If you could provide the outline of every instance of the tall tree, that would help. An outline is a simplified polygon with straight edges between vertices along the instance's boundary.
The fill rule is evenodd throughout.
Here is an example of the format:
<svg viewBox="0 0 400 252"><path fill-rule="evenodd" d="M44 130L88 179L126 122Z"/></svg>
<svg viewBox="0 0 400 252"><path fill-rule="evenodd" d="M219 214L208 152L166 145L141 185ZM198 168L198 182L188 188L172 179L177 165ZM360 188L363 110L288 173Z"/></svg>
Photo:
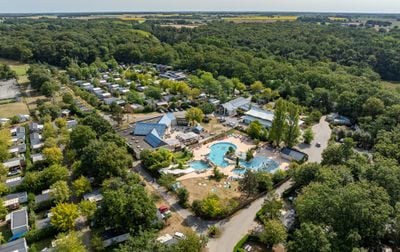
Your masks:
<svg viewBox="0 0 400 252"><path fill-rule="evenodd" d="M285 132L284 140L285 144L289 147L292 147L298 143L298 139L301 133L300 134L299 121L299 108L296 104L292 103L288 103L287 106L287 126Z"/></svg>
<svg viewBox="0 0 400 252"><path fill-rule="evenodd" d="M285 132L287 127L287 114L286 116L287 107L286 103L283 99L279 99L275 104L274 117L269 134L269 138L276 146L280 146L281 143L284 137Z"/></svg>
<svg viewBox="0 0 400 252"><path fill-rule="evenodd" d="M329 240L329 236L326 231L320 226L309 223L302 223L300 229L297 229L294 233L293 240L289 242L288 247L288 252L302 252L306 251L311 252L328 252L332 251L331 245Z"/></svg>

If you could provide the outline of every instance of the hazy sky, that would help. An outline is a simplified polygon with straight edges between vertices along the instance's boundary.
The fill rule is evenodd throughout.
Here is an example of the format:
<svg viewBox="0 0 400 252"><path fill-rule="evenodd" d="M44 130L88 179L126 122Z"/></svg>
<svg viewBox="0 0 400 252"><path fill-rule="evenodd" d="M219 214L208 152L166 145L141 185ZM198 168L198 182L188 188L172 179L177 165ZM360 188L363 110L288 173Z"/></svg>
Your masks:
<svg viewBox="0 0 400 252"><path fill-rule="evenodd" d="M400 13L400 0L0 0L0 13L18 13L23 12L27 13L38 12L79 12L112 11L210 11L312 11L335 12L379 12Z"/></svg>

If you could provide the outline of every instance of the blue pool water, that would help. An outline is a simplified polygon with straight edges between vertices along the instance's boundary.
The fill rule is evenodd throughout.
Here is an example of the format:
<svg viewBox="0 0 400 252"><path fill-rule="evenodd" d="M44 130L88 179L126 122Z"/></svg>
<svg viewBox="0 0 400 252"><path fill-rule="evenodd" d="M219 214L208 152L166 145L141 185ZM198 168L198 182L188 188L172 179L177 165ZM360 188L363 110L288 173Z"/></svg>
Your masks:
<svg viewBox="0 0 400 252"><path fill-rule="evenodd" d="M276 170L279 166L279 164L275 161L266 157L256 156L249 162L244 161L240 161L241 166L247 168L245 169L236 169L235 168L234 173L240 175L245 173L246 169L256 170L263 169L269 172L272 172Z"/></svg>
<svg viewBox="0 0 400 252"><path fill-rule="evenodd" d="M210 153L208 157L211 162L216 165L223 168L227 167L229 164L226 160L225 162L224 156L231 146L232 147L236 150L237 148L237 146L231 143L225 142L222 142L214 144L210 147Z"/></svg>
<svg viewBox="0 0 400 252"><path fill-rule="evenodd" d="M194 169L199 171L204 170L211 168L209 164L203 161L193 161L189 163L189 166Z"/></svg>

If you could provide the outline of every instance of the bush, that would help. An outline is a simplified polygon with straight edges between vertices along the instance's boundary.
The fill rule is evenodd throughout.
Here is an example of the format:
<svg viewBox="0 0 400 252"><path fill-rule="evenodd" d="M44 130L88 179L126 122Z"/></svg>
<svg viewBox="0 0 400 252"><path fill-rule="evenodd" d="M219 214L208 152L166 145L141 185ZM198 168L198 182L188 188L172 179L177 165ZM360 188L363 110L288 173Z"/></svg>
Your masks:
<svg viewBox="0 0 400 252"><path fill-rule="evenodd" d="M272 180L274 185L277 184L282 181L286 179L288 176L287 172L283 170L280 169L273 173L273 175Z"/></svg>
<svg viewBox="0 0 400 252"><path fill-rule="evenodd" d="M220 172L218 168L216 167L214 167L213 170L213 175L210 176L211 179L215 179L218 183L219 182L224 178L227 177L223 174L225 173Z"/></svg>
<svg viewBox="0 0 400 252"><path fill-rule="evenodd" d="M217 226L213 225L208 228L208 233L209 237L216 238L214 237L219 237L221 233L220 229Z"/></svg>
<svg viewBox="0 0 400 252"><path fill-rule="evenodd" d="M49 226L39 230L37 229L33 229L28 232L25 237L28 244L29 244L40 241L46 239L55 237L57 235L57 231L53 226Z"/></svg>
<svg viewBox="0 0 400 252"><path fill-rule="evenodd" d="M176 183L176 179L174 175L168 174L162 174L160 178L158 179L158 183L162 186L163 186L169 190L173 190L173 188L172 186Z"/></svg>

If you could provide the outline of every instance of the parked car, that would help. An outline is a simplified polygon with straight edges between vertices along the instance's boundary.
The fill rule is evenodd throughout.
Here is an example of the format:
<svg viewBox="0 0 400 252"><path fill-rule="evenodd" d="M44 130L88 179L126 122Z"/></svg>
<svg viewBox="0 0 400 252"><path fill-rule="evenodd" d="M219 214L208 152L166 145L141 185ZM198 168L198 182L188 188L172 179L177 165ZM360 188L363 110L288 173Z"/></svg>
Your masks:
<svg viewBox="0 0 400 252"><path fill-rule="evenodd" d="M316 145L316 147L319 147L317 148L321 147L321 143L319 142L317 142Z"/></svg>

